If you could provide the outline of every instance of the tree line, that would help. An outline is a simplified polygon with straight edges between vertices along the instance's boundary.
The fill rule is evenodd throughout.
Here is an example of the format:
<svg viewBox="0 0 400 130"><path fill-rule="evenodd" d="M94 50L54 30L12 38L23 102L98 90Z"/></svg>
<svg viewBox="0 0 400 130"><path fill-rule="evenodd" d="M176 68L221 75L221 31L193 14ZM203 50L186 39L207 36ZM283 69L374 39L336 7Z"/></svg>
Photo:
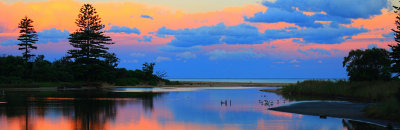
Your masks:
<svg viewBox="0 0 400 130"><path fill-rule="evenodd" d="M4 55L0 57L0 83L4 83L8 84L12 83L27 82L57 81L66 82L76 81L91 82L105 82L114 83L118 85L135 85L141 83L155 85L161 82L171 83L169 81L163 78L166 74L155 75L153 74L155 63L147 63L143 64L142 70L128 70L124 68L117 68L119 61L115 53L108 52L109 47L108 46L113 44L111 37L105 35L103 30L105 26L102 22L100 17L97 13L96 9L90 4L85 4L80 8L78 17L75 22L78 28L77 30L69 35L69 43L73 48L67 52L66 56L52 62L45 60L43 55L36 56L31 52L38 47L34 45L38 40L38 36L32 24L33 20L25 16L20 22L18 28L20 28L19 45L19 50L23 51L22 56L6 56Z"/></svg>
<svg viewBox="0 0 400 130"><path fill-rule="evenodd" d="M398 14L395 21L396 28L392 29L394 33L395 44L389 45L391 51L381 48L377 48L375 47L370 49L360 50L362 49L351 50L348 55L349 56L344 57L343 65L348 73L349 79L351 81L363 81L382 80L386 80L384 81L395 79L399 79L400 75L400 15L399 10L400 12L400 7L396 6L392 6L395 10L394 12Z"/></svg>

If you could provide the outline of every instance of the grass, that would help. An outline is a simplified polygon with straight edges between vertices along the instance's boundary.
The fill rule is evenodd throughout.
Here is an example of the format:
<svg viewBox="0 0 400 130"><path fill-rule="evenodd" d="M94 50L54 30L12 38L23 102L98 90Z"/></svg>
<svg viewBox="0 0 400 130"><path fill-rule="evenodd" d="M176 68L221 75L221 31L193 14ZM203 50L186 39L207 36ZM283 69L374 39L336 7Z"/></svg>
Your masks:
<svg viewBox="0 0 400 130"><path fill-rule="evenodd" d="M334 81L328 80L308 80L303 82L299 82L296 84L290 85L282 88L282 92L287 94L294 95L308 95L312 96L333 97L338 97L353 98L358 100L367 101L379 101L387 99L395 95L400 87L400 81L396 80L397 81L375 81L371 82L366 81L362 82L352 82L341 80Z"/></svg>
<svg viewBox="0 0 400 130"><path fill-rule="evenodd" d="M365 114L370 117L375 118L392 120L396 120L400 119L400 101L399 96L400 84L400 80L386 81L374 81L352 82L347 81L343 80L306 80L308 81L299 82L295 84L287 86L282 88L282 92L284 95L297 96L308 96L326 98L337 98L348 99L367 102L375 102L378 104L365 108Z"/></svg>

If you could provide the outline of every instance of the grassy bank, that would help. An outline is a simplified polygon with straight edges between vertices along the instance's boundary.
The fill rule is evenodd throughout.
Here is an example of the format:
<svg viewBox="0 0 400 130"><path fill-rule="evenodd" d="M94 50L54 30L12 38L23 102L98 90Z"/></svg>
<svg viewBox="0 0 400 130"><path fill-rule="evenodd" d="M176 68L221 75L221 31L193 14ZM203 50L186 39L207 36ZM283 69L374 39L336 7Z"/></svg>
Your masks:
<svg viewBox="0 0 400 130"><path fill-rule="evenodd" d="M334 81L309 80L309 81L300 82L296 84L290 85L282 88L282 92L284 95L301 96L309 96L325 98L341 98L361 101L372 102L377 102L377 104L369 107L365 109L365 114L370 117L384 119L395 120L400 119L400 100L399 98L400 80L386 81L374 81L352 82L342 80Z"/></svg>

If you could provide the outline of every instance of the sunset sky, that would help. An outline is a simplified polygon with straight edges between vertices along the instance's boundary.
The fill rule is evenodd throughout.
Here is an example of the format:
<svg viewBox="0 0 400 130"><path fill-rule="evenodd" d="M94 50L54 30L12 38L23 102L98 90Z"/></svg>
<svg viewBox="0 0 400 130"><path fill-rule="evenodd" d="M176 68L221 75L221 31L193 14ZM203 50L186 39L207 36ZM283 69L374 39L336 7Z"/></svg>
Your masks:
<svg viewBox="0 0 400 130"><path fill-rule="evenodd" d="M387 45L394 43L393 36L391 29L395 27L394 21L396 16L391 7L394 2L383 0L237 0L0 0L0 54L11 55L21 55L17 48L18 23L25 15L34 20L33 24L39 36L38 49L33 52L37 54L44 54L48 60L52 61L66 55L67 50L71 48L67 39L70 33L78 29L74 22L83 3L93 3L106 27L103 31L114 40L115 44L110 46L110 51L116 53L120 60L119 67L125 67L129 69L140 69L143 62L156 62L156 70L167 72L168 78L346 78L346 72L342 65L343 58L352 49L363 49L377 47L389 49Z"/></svg>

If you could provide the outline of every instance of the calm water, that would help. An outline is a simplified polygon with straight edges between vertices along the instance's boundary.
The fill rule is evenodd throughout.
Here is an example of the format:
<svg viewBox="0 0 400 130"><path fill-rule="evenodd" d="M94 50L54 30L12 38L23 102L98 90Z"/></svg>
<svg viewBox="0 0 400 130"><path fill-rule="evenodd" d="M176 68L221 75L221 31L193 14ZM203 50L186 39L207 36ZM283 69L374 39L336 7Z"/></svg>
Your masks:
<svg viewBox="0 0 400 130"><path fill-rule="evenodd" d="M329 117L325 119L321 119L320 117L286 113L268 110L270 107L282 105L290 102L277 94L258 91L263 88L252 88L236 87L234 88L138 88L117 89L109 91L89 92L91 91L69 92L61 92L9 93L1 100L8 103L0 103L0 129L5 130L19 130L23 129L42 130L102 129L119 130L126 130L141 129L148 130L152 129L181 130L203 130L226 129L232 130L239 129L345 129L342 119Z"/></svg>
<svg viewBox="0 0 400 130"><path fill-rule="evenodd" d="M321 79L302 78L254 78L256 79L252 78L171 78L168 80L175 81L199 81L218 82L243 82L262 83L293 83L300 82L306 80L328 80L328 79L319 78ZM334 79L329 79L332 80L336 80Z"/></svg>

